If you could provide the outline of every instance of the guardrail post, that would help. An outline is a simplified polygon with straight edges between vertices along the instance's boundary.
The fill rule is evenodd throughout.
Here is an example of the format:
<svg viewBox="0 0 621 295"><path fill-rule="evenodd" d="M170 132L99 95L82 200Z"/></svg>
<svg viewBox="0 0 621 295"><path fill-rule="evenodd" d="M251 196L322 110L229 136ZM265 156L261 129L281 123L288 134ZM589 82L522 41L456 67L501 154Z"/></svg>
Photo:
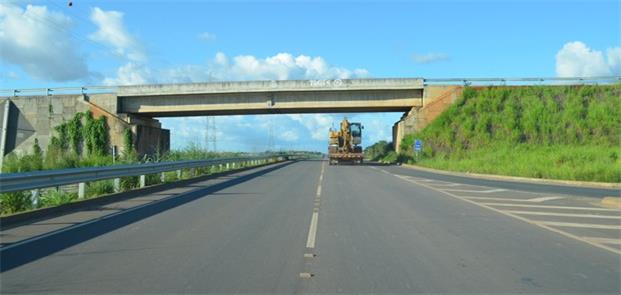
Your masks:
<svg viewBox="0 0 621 295"><path fill-rule="evenodd" d="M182 173L181 169L180 169L176 170L177 181L178 180L180 180L182 175Z"/></svg>
<svg viewBox="0 0 621 295"><path fill-rule="evenodd" d="M37 208L39 203L40 195L40 189L35 189L31 190L31 203L33 208Z"/></svg>
<svg viewBox="0 0 621 295"><path fill-rule="evenodd" d="M140 175L139 182L139 187L142 188L146 186L146 175Z"/></svg>
<svg viewBox="0 0 621 295"><path fill-rule="evenodd" d="M115 193L116 193L120 192L121 188L121 179L119 178L114 178L113 183L113 189Z"/></svg>
<svg viewBox="0 0 621 295"><path fill-rule="evenodd" d="M160 177L160 182L163 183L165 182L165 172L161 172Z"/></svg>
<svg viewBox="0 0 621 295"><path fill-rule="evenodd" d="M86 183L84 182L80 182L78 185L78 199L83 199L85 197Z"/></svg>

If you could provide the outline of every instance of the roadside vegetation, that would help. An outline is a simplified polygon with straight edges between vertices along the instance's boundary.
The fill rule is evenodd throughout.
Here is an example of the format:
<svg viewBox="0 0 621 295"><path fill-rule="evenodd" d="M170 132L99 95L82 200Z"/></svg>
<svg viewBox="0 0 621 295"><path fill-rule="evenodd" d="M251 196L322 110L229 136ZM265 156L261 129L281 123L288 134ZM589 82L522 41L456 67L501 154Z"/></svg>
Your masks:
<svg viewBox="0 0 621 295"><path fill-rule="evenodd" d="M395 161L406 162L439 169L478 173L500 174L526 177L621 183L621 85L492 87L466 88L461 98L452 105L424 129L417 133L407 135L400 144L402 154L397 156ZM423 150L417 157L411 146L415 139L423 140Z"/></svg>
<svg viewBox="0 0 621 295"><path fill-rule="evenodd" d="M182 149L140 157L136 152L132 144L132 133L128 128L125 132L123 152L113 159L109 146L108 127L105 117L96 118L89 112L76 114L72 119L56 127L45 153L36 139L30 153L19 155L12 153L4 157L2 173L16 173L42 170L105 166L112 165L151 162L188 160L201 160L217 158L246 156L246 153L232 152L218 152L208 151L193 143ZM33 203L32 192L16 192L0 194L0 215L7 215L30 210L64 204L78 200L77 185L70 185L57 188L49 188L41 190L38 199L38 203ZM96 197L114 192L113 180L102 180L87 184L85 199ZM181 179L219 172L212 168L182 169ZM139 177L121 177L120 190L125 191L139 187ZM162 183L161 175L147 175L146 184L150 185ZM164 173L164 182L177 181L176 171Z"/></svg>
<svg viewBox="0 0 621 295"><path fill-rule="evenodd" d="M364 156L366 161L376 161L382 163L386 163L390 164L398 162L398 161L407 160L404 154L398 154L394 151L394 147L393 143L382 140L364 149Z"/></svg>

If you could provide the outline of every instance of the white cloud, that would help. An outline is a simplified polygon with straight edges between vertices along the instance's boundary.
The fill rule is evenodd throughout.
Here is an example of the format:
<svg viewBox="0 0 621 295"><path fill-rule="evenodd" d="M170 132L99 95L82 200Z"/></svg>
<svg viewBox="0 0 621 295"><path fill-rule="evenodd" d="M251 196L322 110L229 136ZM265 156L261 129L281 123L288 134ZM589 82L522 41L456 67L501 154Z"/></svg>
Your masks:
<svg viewBox="0 0 621 295"><path fill-rule="evenodd" d="M415 63L424 64L435 62L444 61L449 59L448 55L444 53L435 53L419 54L415 53L411 56Z"/></svg>
<svg viewBox="0 0 621 295"><path fill-rule="evenodd" d="M304 126L310 133L311 137L316 140L326 140L329 128L334 124L339 122L339 120L330 115L326 114L311 114L307 115L297 114L288 114L287 117L288 117Z"/></svg>
<svg viewBox="0 0 621 295"><path fill-rule="evenodd" d="M282 140L290 142L295 141L299 139L299 136L297 132L293 130L287 130L278 134L281 136L279 136Z"/></svg>
<svg viewBox="0 0 621 295"><path fill-rule="evenodd" d="M123 85L153 83L183 83L213 81L258 80L314 79L333 79L338 78L343 79L364 77L368 76L368 71L364 69L356 69L352 70L329 65L322 57L311 57L304 55L294 56L288 53L280 53L273 56L261 58L250 55L241 55L230 58L223 53L219 52L207 64L197 65L186 65L157 70L150 69L146 66L131 61L122 66L117 70L116 77L105 78L104 83L108 85Z"/></svg>
<svg viewBox="0 0 621 295"><path fill-rule="evenodd" d="M102 81L104 85L136 85L147 84L151 82L153 77L152 73L149 68L133 62L129 62L122 66L117 69L117 73L115 78L106 78Z"/></svg>
<svg viewBox="0 0 621 295"><path fill-rule="evenodd" d="M357 69L351 70L340 67L331 66L321 57L312 57L304 55L293 56L291 53L279 53L273 56L264 58L260 58L250 55L240 55L229 59L224 53L218 53L215 58L211 61L209 75L212 79L219 80L276 80L299 79L325 79L338 78L343 79L368 76L368 71L364 69Z"/></svg>
<svg viewBox="0 0 621 295"><path fill-rule="evenodd" d="M88 36L91 40L109 45L113 47L116 54L131 61L138 62L146 60L146 57L140 45L132 35L126 31L123 21L123 13L116 11L105 11L95 6L91 11L90 19L98 28L98 30Z"/></svg>
<svg viewBox="0 0 621 295"><path fill-rule="evenodd" d="M77 52L77 45L73 42L71 32L73 25L71 19L62 13L48 10L46 6L27 5L25 9L14 4L2 2L0 6L0 60L16 65L36 79L58 81L67 81L88 78L89 74L87 65L82 55Z"/></svg>
<svg viewBox="0 0 621 295"><path fill-rule="evenodd" d="M594 50L590 48L582 42L577 41L567 43L562 47L556 55L556 75L562 77L581 77L604 76L613 74L617 75L621 74L621 47L609 48L607 52L607 58L605 58L602 51Z"/></svg>
<svg viewBox="0 0 621 295"><path fill-rule="evenodd" d="M197 35L198 39L205 41L213 41L216 39L216 35L214 33L206 32L202 32Z"/></svg>
<svg viewBox="0 0 621 295"><path fill-rule="evenodd" d="M613 47L615 48L611 48L607 49L607 59L611 74L616 75L621 75L621 47Z"/></svg>

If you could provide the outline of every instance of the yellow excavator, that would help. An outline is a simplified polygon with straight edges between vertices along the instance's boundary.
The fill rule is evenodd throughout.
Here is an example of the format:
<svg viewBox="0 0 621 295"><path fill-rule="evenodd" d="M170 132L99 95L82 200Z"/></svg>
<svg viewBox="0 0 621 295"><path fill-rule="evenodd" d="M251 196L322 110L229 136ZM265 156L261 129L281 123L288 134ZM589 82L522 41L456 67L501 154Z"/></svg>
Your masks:
<svg viewBox="0 0 621 295"><path fill-rule="evenodd" d="M329 164L332 165L347 162L347 163L360 164L363 162L363 154L361 145L362 132L363 126L359 123L353 123L344 118L340 124L340 129L336 130L330 127L329 134L329 141L328 150Z"/></svg>

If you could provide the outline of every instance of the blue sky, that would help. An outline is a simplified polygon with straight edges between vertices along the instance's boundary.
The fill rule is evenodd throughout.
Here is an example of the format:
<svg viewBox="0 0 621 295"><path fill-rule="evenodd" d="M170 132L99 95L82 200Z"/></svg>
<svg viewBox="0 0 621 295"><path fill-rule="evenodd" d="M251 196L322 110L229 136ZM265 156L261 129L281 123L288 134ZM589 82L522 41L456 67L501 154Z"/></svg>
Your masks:
<svg viewBox="0 0 621 295"><path fill-rule="evenodd" d="M70 8L64 0L10 1L0 5L0 88L23 88L104 84L131 84L260 79L315 79L371 77L425 77L430 78L465 77L576 76L621 75L621 1L362 1L299 1L251 2L227 1L74 1ZM271 123L276 148L325 150L325 135L332 122L336 124L342 114L314 114L316 115L217 117L218 149L256 151L266 148ZM190 142L203 143L203 118L162 118L164 127L171 129L173 147L182 147ZM365 143L390 138L392 125L402 115L397 113L346 115L366 125ZM248 126L255 126L253 134L248 134Z"/></svg>

